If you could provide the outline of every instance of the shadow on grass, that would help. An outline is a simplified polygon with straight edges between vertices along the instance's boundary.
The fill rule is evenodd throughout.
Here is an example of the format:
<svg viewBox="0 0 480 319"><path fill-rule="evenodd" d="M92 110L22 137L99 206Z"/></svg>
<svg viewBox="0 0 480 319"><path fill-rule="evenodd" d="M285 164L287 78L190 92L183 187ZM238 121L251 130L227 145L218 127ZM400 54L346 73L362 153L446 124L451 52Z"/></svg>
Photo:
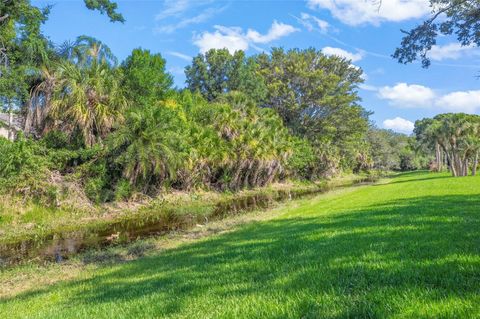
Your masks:
<svg viewBox="0 0 480 319"><path fill-rule="evenodd" d="M359 317L380 318L404 313L414 301L423 304L433 304L447 300L462 299L460 308L452 310L451 317L468 316L469 311L479 311L468 307L469 302L478 301L480 282L480 212L480 196L432 196L406 200L386 202L379 205L313 218L280 219L246 226L237 231L185 246L108 269L90 279L63 283L46 289L24 293L14 299L27 301L59 289L70 290L65 306L74 310L76 306L94 307L109 303L132 303L132 308L123 312L127 317L140 313L138 308L144 298L154 298L148 305L157 317L184 315L189 308L201 307L202 301L219 300L215 307L225 317L240 315L221 303L239 303L252 296L261 300L273 300L287 307L290 315L297 318L323 317L332 318ZM262 307L260 301L239 314L244 317L258 316ZM272 310L272 317L283 317L285 309Z"/></svg>
<svg viewBox="0 0 480 319"><path fill-rule="evenodd" d="M395 177L395 181L390 182L387 184L397 184L417 182L432 181L432 180L445 179L454 178L450 174L444 173L437 173L425 171L415 171L411 172L399 173L389 177ZM428 173L427 177L420 178L417 176L424 176ZM382 184L378 184L377 186L382 186Z"/></svg>

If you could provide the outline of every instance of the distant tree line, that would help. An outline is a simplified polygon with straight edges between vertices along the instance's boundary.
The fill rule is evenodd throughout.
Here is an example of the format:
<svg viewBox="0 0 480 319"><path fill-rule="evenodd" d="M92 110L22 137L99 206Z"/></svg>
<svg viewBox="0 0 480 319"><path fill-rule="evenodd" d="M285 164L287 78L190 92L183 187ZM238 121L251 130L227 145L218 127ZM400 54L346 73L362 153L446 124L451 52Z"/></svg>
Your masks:
<svg viewBox="0 0 480 319"><path fill-rule="evenodd" d="M414 132L417 140L422 147L435 155L434 170L441 171L444 167L449 169L453 176L465 176L469 174L476 175L480 149L480 116L461 113L439 114L433 118L427 118L416 122Z"/></svg>

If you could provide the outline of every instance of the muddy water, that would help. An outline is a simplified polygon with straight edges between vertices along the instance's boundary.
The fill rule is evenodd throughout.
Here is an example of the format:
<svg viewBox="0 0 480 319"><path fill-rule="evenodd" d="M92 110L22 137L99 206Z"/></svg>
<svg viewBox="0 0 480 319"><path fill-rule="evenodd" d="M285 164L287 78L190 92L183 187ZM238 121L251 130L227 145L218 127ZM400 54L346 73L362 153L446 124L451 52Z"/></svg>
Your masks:
<svg viewBox="0 0 480 319"><path fill-rule="evenodd" d="M176 230L184 230L198 224L206 224L210 221L217 220L244 212L270 208L276 203L297 198L315 195L339 187L327 186L321 188L305 191L280 191L273 194L264 194L245 196L231 200L221 202L211 206L206 214L185 213L179 214L172 208L159 208L159 213L154 216L138 216L134 219L129 219L81 230L52 233L42 237L37 237L6 244L0 244L0 266L9 266L30 260L59 262L75 254L88 249L105 247L110 245L123 244L146 237L163 235Z"/></svg>

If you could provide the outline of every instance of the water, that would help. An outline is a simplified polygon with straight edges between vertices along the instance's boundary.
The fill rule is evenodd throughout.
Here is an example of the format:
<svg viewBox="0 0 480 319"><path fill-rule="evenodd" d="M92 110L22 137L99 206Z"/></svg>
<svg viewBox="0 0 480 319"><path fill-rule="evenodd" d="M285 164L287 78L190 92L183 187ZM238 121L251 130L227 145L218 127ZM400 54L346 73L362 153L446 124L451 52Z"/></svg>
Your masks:
<svg viewBox="0 0 480 319"><path fill-rule="evenodd" d="M221 202L212 207L207 214L184 213L179 215L174 209L159 208L159 214L152 216L138 216L134 219L128 219L117 222L76 231L69 231L52 233L41 237L31 238L7 244L0 244L0 266L10 266L25 261L51 261L60 262L77 253L90 249L96 249L117 244L123 244L146 237L163 235L175 230L184 230L199 224L206 224L210 221L218 220L230 216L244 212L270 208L276 203L297 198L309 196L324 192L337 187L333 186L327 186L318 189L302 191L279 191L274 194L261 194L245 196ZM358 184L367 180L357 181Z"/></svg>

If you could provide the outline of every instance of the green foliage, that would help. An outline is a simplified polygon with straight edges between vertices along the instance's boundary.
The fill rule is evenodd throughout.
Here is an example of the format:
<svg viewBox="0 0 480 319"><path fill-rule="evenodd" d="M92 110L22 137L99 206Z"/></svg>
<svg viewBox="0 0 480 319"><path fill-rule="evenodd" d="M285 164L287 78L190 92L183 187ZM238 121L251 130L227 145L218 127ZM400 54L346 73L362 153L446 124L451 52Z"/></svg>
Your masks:
<svg viewBox="0 0 480 319"><path fill-rule="evenodd" d="M21 195L26 199L38 199L43 200L50 205L55 200L56 190L54 186L49 184L47 180L48 176L48 162L44 152L37 144L32 141L25 139L21 134L16 141L12 142L0 137L0 152L1 156L0 167L0 193L7 194Z"/></svg>
<svg viewBox="0 0 480 319"><path fill-rule="evenodd" d="M418 59L421 60L423 67L429 67L431 63L428 54L432 47L437 44L438 37L455 35L459 43L463 46L480 46L480 1L476 0L469 1L457 0L430 0L430 7L432 8L431 17L416 27L409 31L403 31L405 35L401 42L401 46L394 52L393 57L401 63L410 63Z"/></svg>
<svg viewBox="0 0 480 319"><path fill-rule="evenodd" d="M270 55L264 54L259 55L256 59L267 87L268 95L264 105L277 111L282 118L284 123L294 134L309 139L318 151L319 157L329 162L326 166L329 170L345 164L351 167L358 152L363 146L363 142L368 126L368 113L358 103L360 99L356 91L358 84L362 83L362 71L358 68L353 66L348 60L334 56L329 57L314 49L299 50L295 49L287 51L275 47Z"/></svg>
<svg viewBox="0 0 480 319"><path fill-rule="evenodd" d="M79 67L69 62L64 62L59 65L56 74L57 84L53 89L51 100L51 116L60 128L72 135L77 131L81 133L85 146L92 147L95 143L100 142L106 137L116 122L122 120L122 112L126 107L127 103L120 84L121 73L116 70L112 70L106 63L93 61L93 63L84 67Z"/></svg>
<svg viewBox="0 0 480 319"><path fill-rule="evenodd" d="M187 87L193 92L200 92L207 100L212 101L221 96L222 94L234 91L240 91L247 95L254 101L258 103L264 100L266 93L266 89L263 80L258 71L258 66L254 58L246 58L244 51L236 51L232 56L227 49L212 49L204 54L200 54L194 58L191 65L186 67L185 72L187 79Z"/></svg>
<svg viewBox="0 0 480 319"><path fill-rule="evenodd" d="M185 160L187 139L185 134L187 133L185 117L180 108L175 101L169 100L164 102L142 108L135 108L129 112L125 124L119 127L108 142L110 150L116 157L116 161L123 169L123 174L133 185L146 187L155 186L160 186L175 179L177 171Z"/></svg>
<svg viewBox="0 0 480 319"><path fill-rule="evenodd" d="M294 137L292 143L292 155L289 159L287 164L288 170L292 176L297 178L304 179L314 179L318 176L314 173L316 164L316 157L315 150L308 140L296 137Z"/></svg>
<svg viewBox="0 0 480 319"><path fill-rule="evenodd" d="M115 187L115 192L114 196L116 201L123 201L128 199L131 197L133 190L132 191L132 186L129 180L124 179L120 179L117 183Z"/></svg>
<svg viewBox="0 0 480 319"><path fill-rule="evenodd" d="M109 0L84 0L86 7L91 10L97 10L103 14L107 14L107 15L113 23L114 22L122 22L122 24L125 20L123 16L119 13L117 11L117 3Z"/></svg>
<svg viewBox="0 0 480 319"><path fill-rule="evenodd" d="M208 103L200 97L192 95L187 91L180 94L176 99L172 99L139 109L133 109L129 114L125 123L111 137L109 144L110 152L116 157L116 161L123 169L123 174L138 189L149 190L157 190L162 186L170 185L187 189L199 185L236 189L268 184L284 171L283 166L290 153L290 136L273 110L258 108L247 96L236 93L224 96L218 103Z"/></svg>
<svg viewBox="0 0 480 319"><path fill-rule="evenodd" d="M438 115L431 119L424 119L416 122L414 132L419 143L425 145L431 149L433 145L438 145L444 153L448 162L450 170L454 176L466 176L468 173L470 162L472 162L472 174L475 175L480 149L480 116L461 113L448 113ZM439 156L438 149L436 156L438 161Z"/></svg>
<svg viewBox="0 0 480 319"><path fill-rule="evenodd" d="M154 104L158 101L165 99L171 89L173 82L172 76L166 73L165 68L166 62L160 54L151 54L149 50L135 49L126 59L122 64L122 68L124 76L122 85L129 100L134 101L136 107L148 106Z"/></svg>
<svg viewBox="0 0 480 319"><path fill-rule="evenodd" d="M403 153L408 146L409 139L408 136L388 130L373 128L373 127L368 131L367 139L370 146L370 152L373 162L374 168L384 170L402 170L401 157Z"/></svg>

